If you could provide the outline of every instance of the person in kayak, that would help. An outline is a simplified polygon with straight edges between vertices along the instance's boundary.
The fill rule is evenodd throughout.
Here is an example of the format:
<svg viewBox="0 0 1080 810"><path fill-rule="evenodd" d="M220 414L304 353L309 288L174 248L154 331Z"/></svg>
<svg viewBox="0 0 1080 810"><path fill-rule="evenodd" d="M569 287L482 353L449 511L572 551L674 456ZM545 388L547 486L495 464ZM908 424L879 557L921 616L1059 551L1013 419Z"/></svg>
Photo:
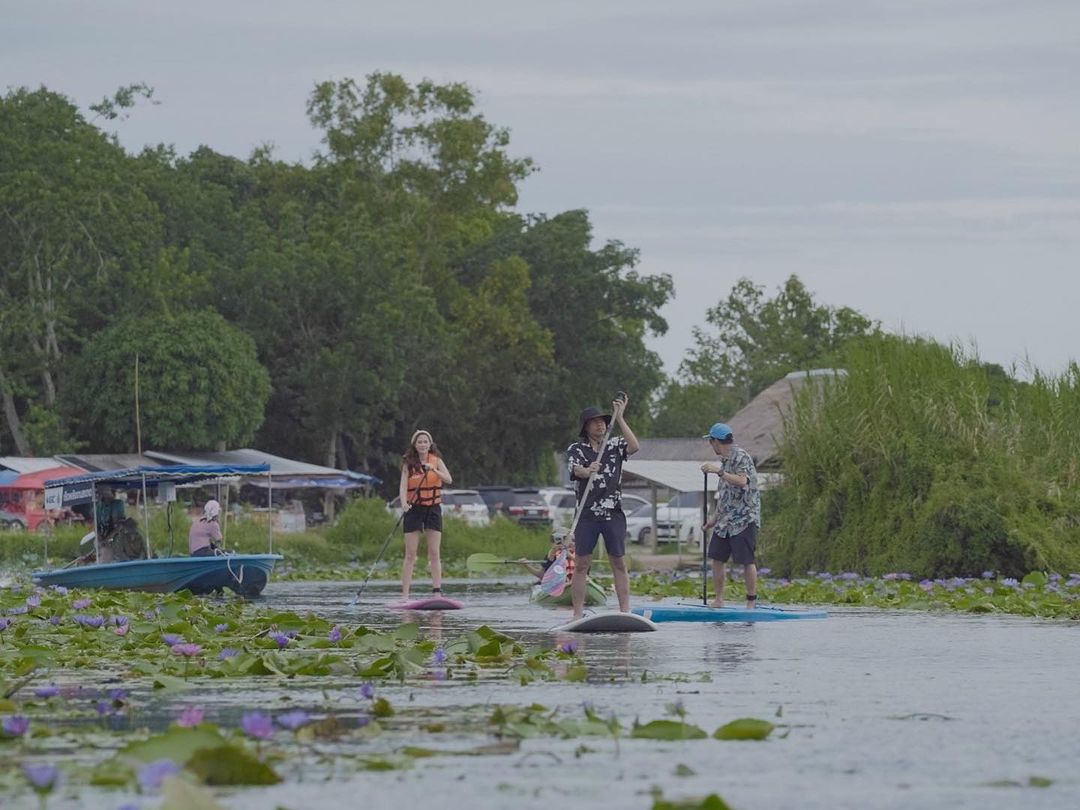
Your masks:
<svg viewBox="0 0 1080 810"><path fill-rule="evenodd" d="M421 532L426 535L429 568L432 579L432 594L442 594L440 548L442 532L441 494L443 486L451 484L453 480L429 432L424 429L413 432L408 450L404 453L399 488L400 502L404 511L403 520L405 554L402 571L402 600L408 602Z"/></svg>
<svg viewBox="0 0 1080 810"><path fill-rule="evenodd" d="M566 571L566 580L568 584L572 583L573 573L575 565L575 552L573 547L567 544L565 535L555 534L552 538L551 546L546 558L537 566L524 557L516 561L523 566L530 574L536 577L538 583L562 551L567 550Z"/></svg>
<svg viewBox="0 0 1080 810"><path fill-rule="evenodd" d="M720 477L716 510L703 528L705 537L709 537L708 556L712 561L713 578L716 594L712 607L723 607L727 560L733 559L735 563L743 565L747 609L755 608L757 596L756 541L761 521L761 505L755 465L749 453L735 444L732 430L727 424L717 422L703 438L708 439L713 452L720 457L719 462L706 462L700 467L705 474L716 474Z"/></svg>
<svg viewBox="0 0 1080 810"><path fill-rule="evenodd" d="M574 579L572 586L574 619L583 617L586 594L586 582L593 552L601 535L608 554L620 611L629 612L629 580L624 560L626 529L626 518L621 506L621 475L623 462L639 450L640 444L623 417L629 399L621 393L612 403L612 414L604 414L595 408L587 408L580 414L579 440L567 449L567 461L571 479L576 483L579 518L571 539L578 556L577 563L583 575ZM604 439L613 418L624 435Z"/></svg>

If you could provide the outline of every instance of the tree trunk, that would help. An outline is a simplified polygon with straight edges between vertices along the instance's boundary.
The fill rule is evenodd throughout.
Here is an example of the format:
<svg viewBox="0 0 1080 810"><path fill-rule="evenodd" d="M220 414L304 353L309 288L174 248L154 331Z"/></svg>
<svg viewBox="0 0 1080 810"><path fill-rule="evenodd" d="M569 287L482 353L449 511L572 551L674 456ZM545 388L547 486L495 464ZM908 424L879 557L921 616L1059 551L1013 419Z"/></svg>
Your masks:
<svg viewBox="0 0 1080 810"><path fill-rule="evenodd" d="M4 416L8 430L12 437L19 455L25 457L31 456L32 449L24 434L12 392L5 374L0 369L0 396L2 396Z"/></svg>

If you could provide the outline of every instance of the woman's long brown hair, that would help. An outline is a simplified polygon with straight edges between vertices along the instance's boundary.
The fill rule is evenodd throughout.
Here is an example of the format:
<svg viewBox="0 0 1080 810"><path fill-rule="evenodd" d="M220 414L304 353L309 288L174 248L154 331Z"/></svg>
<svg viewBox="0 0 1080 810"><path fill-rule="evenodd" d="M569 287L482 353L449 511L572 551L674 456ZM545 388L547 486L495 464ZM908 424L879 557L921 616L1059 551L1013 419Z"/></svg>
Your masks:
<svg viewBox="0 0 1080 810"><path fill-rule="evenodd" d="M410 474L422 471L421 470L419 455L414 442L409 448L403 456L403 462L407 467ZM437 457L442 457L432 437L428 455L433 455ZM427 435L431 438L430 434Z"/></svg>

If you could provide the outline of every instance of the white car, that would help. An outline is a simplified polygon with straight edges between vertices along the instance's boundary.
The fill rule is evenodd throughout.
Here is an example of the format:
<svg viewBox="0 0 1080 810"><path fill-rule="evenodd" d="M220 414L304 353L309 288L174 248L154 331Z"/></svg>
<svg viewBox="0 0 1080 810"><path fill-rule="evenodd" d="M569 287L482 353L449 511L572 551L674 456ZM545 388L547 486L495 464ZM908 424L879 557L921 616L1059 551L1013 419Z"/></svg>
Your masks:
<svg viewBox="0 0 1080 810"><path fill-rule="evenodd" d="M490 519L487 507L477 490L461 490L447 489L442 491L442 509L444 517L451 517L463 520L470 525L477 526L484 526L489 525ZM398 518L401 514L400 499L396 497L387 504L387 508Z"/></svg>
<svg viewBox="0 0 1080 810"><path fill-rule="evenodd" d="M657 536L659 542L669 542L680 541L700 547L701 539L702 509L702 491L677 493L666 505L657 507L656 514ZM648 545L651 541L652 525L652 505L647 503L627 515L627 537L630 542Z"/></svg>
<svg viewBox="0 0 1080 810"><path fill-rule="evenodd" d="M541 488L540 493L550 510L554 529L568 530L576 510L576 494L573 488ZM622 509L627 515L644 505L651 507L651 502L636 495L623 493L621 497Z"/></svg>

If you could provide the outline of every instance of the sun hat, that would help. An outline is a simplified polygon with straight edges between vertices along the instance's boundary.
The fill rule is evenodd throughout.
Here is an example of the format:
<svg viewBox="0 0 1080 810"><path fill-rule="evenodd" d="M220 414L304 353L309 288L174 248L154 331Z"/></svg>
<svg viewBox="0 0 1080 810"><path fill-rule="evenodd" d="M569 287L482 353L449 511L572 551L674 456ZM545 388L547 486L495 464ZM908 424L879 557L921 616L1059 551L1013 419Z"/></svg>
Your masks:
<svg viewBox="0 0 1080 810"><path fill-rule="evenodd" d="M716 422L710 429L708 433L703 436L703 438L714 439L721 441L730 441L733 437L733 433L731 428L727 424L720 422Z"/></svg>
<svg viewBox="0 0 1080 810"><path fill-rule="evenodd" d="M606 424L610 425L612 417L610 414L603 413L598 409L594 407L587 407L582 411L580 419L579 437L586 438L586 426L588 422L595 418L603 418Z"/></svg>
<svg viewBox="0 0 1080 810"><path fill-rule="evenodd" d="M203 515L204 519L209 520L219 516L221 510L219 502L215 500L209 500L204 504Z"/></svg>

